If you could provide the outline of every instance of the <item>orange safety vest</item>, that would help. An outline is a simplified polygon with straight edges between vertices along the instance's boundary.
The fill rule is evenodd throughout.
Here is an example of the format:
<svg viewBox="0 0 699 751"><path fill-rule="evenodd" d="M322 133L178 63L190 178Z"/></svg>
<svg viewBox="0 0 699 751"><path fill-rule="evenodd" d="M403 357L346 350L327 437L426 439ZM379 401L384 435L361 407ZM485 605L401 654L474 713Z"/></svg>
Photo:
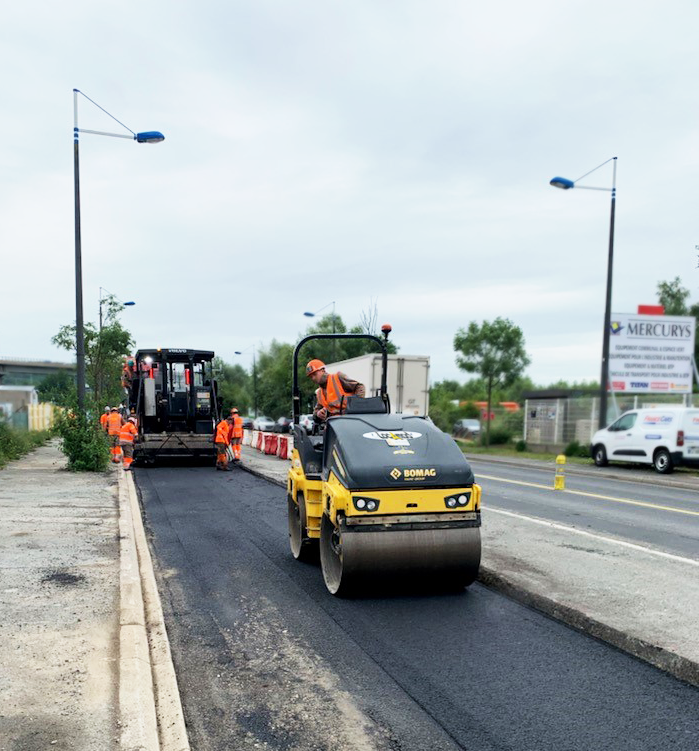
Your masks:
<svg viewBox="0 0 699 751"><path fill-rule="evenodd" d="M316 397L319 404L327 410L329 416L341 414L346 410L347 402L347 397L352 395L352 392L347 392L343 387L338 374L328 374L328 378L326 382L325 387L321 387L316 390Z"/></svg>
<svg viewBox="0 0 699 751"><path fill-rule="evenodd" d="M118 435L120 431L123 421L121 415L117 412L110 412L107 423L108 425L108 431L109 435Z"/></svg>
<svg viewBox="0 0 699 751"><path fill-rule="evenodd" d="M100 424L102 428L106 431L107 431L108 427L108 422L110 413L109 413L104 412L100 417Z"/></svg>
<svg viewBox="0 0 699 751"><path fill-rule="evenodd" d="M119 435L120 442L133 443L134 439L137 434L137 429L135 425L131 422L127 421L121 428Z"/></svg>
<svg viewBox="0 0 699 751"><path fill-rule="evenodd" d="M239 415L233 416L233 425L231 429L231 436L234 438L242 438L243 434L243 418Z"/></svg>
<svg viewBox="0 0 699 751"><path fill-rule="evenodd" d="M227 420L222 420L217 424L215 439L215 443L223 443L228 444L230 441L230 435L231 427Z"/></svg>

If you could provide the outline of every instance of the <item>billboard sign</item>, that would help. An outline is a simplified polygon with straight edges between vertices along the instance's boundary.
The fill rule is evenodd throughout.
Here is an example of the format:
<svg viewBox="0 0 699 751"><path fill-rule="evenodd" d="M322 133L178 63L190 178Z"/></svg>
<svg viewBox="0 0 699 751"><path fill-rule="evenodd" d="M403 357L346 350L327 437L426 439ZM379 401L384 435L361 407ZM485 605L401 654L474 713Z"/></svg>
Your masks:
<svg viewBox="0 0 699 751"><path fill-rule="evenodd" d="M613 314L611 319L609 374L610 387L614 392L639 393L691 393L693 380L692 356L694 352L696 319L692 317L684 317L660 315Z"/></svg>

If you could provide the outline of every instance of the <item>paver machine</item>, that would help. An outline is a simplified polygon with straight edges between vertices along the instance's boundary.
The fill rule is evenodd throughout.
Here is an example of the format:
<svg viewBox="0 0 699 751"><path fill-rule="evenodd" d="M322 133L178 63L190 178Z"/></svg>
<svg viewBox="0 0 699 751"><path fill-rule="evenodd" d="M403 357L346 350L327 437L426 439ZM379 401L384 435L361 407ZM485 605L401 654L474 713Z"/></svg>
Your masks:
<svg viewBox="0 0 699 751"><path fill-rule="evenodd" d="M220 414L220 404L217 394L217 385L213 375L214 352L190 349L143 349L136 353L129 393L129 407L134 409L138 420L138 440L134 446L134 459L144 463L151 463L162 457L191 457L215 460L216 450L213 440L213 433Z"/></svg>
<svg viewBox="0 0 699 751"><path fill-rule="evenodd" d="M387 341L391 326L382 327L383 338L361 334L312 334L299 341L293 353L293 423L294 447L287 483L289 536L292 555L299 560L312 560L319 555L325 585L332 594L341 596L361 591L363 586L396 581L453 589L465 588L476 579L481 558L480 527L481 489L456 442L425 417L391 414L387 388ZM346 413L329 418L313 435L299 425L301 402L298 371L300 350L314 339L364 338L375 343L381 352L383 372L379 392L362 398L348 396ZM312 348L306 348L304 360L313 358Z"/></svg>

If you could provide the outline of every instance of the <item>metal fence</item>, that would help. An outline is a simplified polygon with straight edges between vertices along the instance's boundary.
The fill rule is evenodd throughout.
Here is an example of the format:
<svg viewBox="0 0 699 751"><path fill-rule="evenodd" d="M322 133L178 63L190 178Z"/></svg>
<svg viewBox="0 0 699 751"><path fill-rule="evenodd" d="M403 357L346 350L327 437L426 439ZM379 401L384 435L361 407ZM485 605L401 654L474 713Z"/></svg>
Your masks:
<svg viewBox="0 0 699 751"><path fill-rule="evenodd" d="M575 440L582 445L588 444L598 428L599 410L599 397L582 396L555 398L529 399L525 400L524 421L524 439L529 446L564 446ZM675 395L623 395L615 394L609 404L608 418L610 422L627 410L671 404L679 406L699 404L699 396L693 395L694 401Z"/></svg>

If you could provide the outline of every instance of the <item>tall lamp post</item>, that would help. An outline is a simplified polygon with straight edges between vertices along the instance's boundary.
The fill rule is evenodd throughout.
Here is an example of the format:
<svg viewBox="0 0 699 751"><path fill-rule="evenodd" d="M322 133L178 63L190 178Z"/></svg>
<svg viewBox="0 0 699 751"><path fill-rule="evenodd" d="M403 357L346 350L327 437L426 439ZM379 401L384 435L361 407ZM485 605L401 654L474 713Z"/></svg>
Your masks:
<svg viewBox="0 0 699 751"><path fill-rule="evenodd" d="M75 208L75 260L76 336L77 385L78 407L84 411L85 401L85 358L82 277L80 202L79 160L79 134L82 133L130 139L140 143L157 143L164 140L163 134L157 131L150 131L137 133L132 131L98 104L77 89L73 89L74 109L74 186ZM101 110L121 126L129 131L131 135L119 134L78 128L78 93Z"/></svg>
<svg viewBox="0 0 699 751"><path fill-rule="evenodd" d="M242 351L235 351L235 355L241 355L245 354L248 350L252 349L253 365L253 409L255 418L258 416L257 411L257 388L256 365L256 355L255 345L250 346Z"/></svg>
<svg viewBox="0 0 699 751"><path fill-rule="evenodd" d="M120 303L122 307L127 307L134 306L136 303L133 301L127 301L125 302L121 300L115 295L105 288L101 287L99 289L99 330L101 334L103 326L103 319L102 310L103 304L108 298L103 297L102 293L105 292L111 297L115 299Z"/></svg>
<svg viewBox="0 0 699 751"><path fill-rule="evenodd" d="M316 316L331 305L332 305L332 333L335 334L336 332L335 305L335 300L315 312L304 312L304 316L312 318ZM333 338L332 343L333 360L337 359L336 358L336 343Z"/></svg>
<svg viewBox="0 0 699 751"><path fill-rule="evenodd" d="M616 178L617 156L609 159L581 177L574 181L560 177L555 177L550 181L550 185L565 190L573 188L578 188L611 192L611 206L607 273L606 296L604 322L602 358L600 384L600 395L599 430L607 426L607 400L609 376L609 356L610 340L613 261L616 189ZM613 164L613 176L611 188L594 187L578 185L579 181L611 161Z"/></svg>

